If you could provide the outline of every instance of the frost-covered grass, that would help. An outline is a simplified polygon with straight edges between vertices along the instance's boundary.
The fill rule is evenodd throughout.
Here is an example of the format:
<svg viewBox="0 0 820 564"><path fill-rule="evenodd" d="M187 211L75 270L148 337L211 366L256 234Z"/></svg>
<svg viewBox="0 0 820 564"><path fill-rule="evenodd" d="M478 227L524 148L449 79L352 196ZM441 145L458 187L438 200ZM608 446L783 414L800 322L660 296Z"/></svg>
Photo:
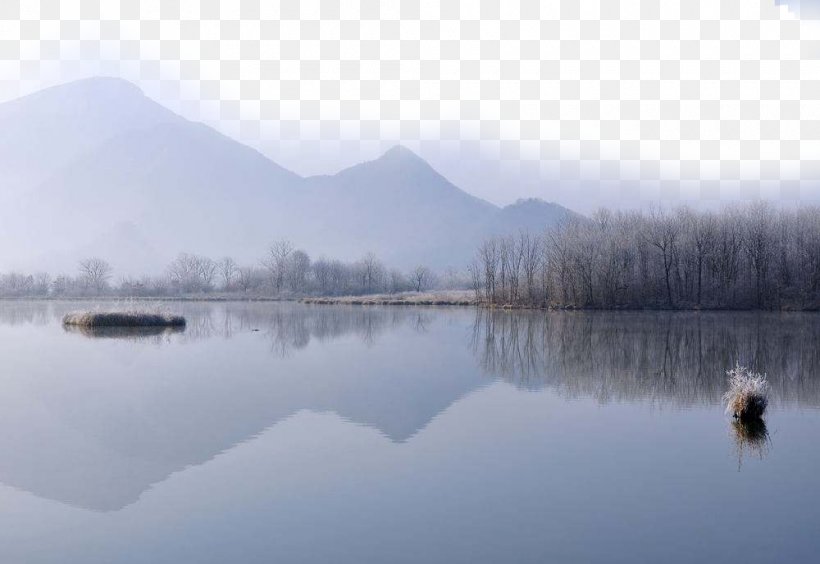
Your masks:
<svg viewBox="0 0 820 564"><path fill-rule="evenodd" d="M756 420L762 417L767 407L769 386L765 375L753 373L749 369L736 364L734 369L727 371L729 386L729 390L723 395L727 405L726 411L741 420Z"/></svg>
<svg viewBox="0 0 820 564"><path fill-rule="evenodd" d="M100 306L81 312L75 312L69 313L62 318L64 326L91 328L184 328L186 324L185 318L179 315L171 314L160 304L151 304L130 299L126 299L107 305L105 310Z"/></svg>
<svg viewBox="0 0 820 564"><path fill-rule="evenodd" d="M373 305L444 306L465 306L476 305L475 297L472 291L453 290L444 291L416 292L405 292L394 294L373 294L357 296L319 297L302 298L301 302L311 304Z"/></svg>
<svg viewBox="0 0 820 564"><path fill-rule="evenodd" d="M70 313L64 316L63 325L93 328L106 327L185 327L186 321L184 317L176 315L143 311L87 311L89 312Z"/></svg>

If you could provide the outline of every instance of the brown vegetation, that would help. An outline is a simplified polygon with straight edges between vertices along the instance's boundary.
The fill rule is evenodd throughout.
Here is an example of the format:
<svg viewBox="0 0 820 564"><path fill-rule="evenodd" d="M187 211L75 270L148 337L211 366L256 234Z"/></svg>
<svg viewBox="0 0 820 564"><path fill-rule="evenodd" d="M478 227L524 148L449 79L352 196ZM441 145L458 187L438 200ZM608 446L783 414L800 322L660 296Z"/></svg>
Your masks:
<svg viewBox="0 0 820 564"><path fill-rule="evenodd" d="M186 323L185 318L181 316L159 313L118 311L120 312L90 312L70 313L63 317L63 325L91 328L112 327L184 327Z"/></svg>
<svg viewBox="0 0 820 564"><path fill-rule="evenodd" d="M412 292L393 294L377 294L361 296L319 297L305 298L299 301L306 304L381 305L431 306L475 306L476 302L474 295L468 291L441 291L439 292Z"/></svg>
<svg viewBox="0 0 820 564"><path fill-rule="evenodd" d="M727 412L732 414L737 419L746 421L753 420L759 420L763 415L768 405L768 395L769 385L764 375L754 373L738 364L734 369L728 371L729 381L729 389L723 397L727 404Z"/></svg>

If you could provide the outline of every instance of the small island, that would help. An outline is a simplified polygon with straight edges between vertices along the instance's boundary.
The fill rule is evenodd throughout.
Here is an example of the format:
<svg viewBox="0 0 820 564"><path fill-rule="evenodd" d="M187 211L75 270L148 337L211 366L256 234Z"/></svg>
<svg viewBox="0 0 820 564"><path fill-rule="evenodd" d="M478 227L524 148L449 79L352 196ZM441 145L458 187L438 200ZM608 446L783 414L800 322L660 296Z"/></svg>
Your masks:
<svg viewBox="0 0 820 564"><path fill-rule="evenodd" d="M187 324L185 318L181 316L162 313L155 313L135 311L103 312L87 312L69 313L63 317L63 326L92 328L115 327L119 328L158 327L183 327Z"/></svg>

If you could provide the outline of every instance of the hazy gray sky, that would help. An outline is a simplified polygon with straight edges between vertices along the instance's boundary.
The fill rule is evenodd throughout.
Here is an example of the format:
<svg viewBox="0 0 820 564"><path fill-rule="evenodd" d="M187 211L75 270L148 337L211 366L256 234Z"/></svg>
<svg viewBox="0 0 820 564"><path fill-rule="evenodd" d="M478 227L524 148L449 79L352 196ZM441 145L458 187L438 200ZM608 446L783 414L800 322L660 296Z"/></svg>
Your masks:
<svg viewBox="0 0 820 564"><path fill-rule="evenodd" d="M531 1L381 2L377 0L277 2L95 2L78 1L4 2L0 8L0 95L4 100L58 82L96 74L120 76L138 83L146 93L187 117L202 120L251 145L300 174L327 173L378 154L398 141L410 146L466 191L500 204L535 195L586 211L601 204L633 206L656 200L694 200L712 203L761 197L792 202L819 199L820 113L820 22L813 19L820 2L769 0L597 0Z"/></svg>

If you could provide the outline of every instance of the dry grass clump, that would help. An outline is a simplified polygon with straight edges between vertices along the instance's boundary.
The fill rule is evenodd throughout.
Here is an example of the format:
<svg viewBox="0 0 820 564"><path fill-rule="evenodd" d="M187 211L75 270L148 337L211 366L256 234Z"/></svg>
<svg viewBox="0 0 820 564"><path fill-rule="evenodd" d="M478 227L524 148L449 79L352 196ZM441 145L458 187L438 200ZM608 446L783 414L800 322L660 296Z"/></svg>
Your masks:
<svg viewBox="0 0 820 564"><path fill-rule="evenodd" d="M741 420L758 420L763 416L768 404L768 397L769 385L764 375L753 373L749 369L736 364L734 369L727 371L729 379L729 389L724 395L724 399L727 403L726 412Z"/></svg>
<svg viewBox="0 0 820 564"><path fill-rule="evenodd" d="M163 313L135 311L102 312L90 311L89 312L71 313L64 316L63 325L90 328L116 327L120 328L149 327L184 327L186 323L185 317Z"/></svg>

